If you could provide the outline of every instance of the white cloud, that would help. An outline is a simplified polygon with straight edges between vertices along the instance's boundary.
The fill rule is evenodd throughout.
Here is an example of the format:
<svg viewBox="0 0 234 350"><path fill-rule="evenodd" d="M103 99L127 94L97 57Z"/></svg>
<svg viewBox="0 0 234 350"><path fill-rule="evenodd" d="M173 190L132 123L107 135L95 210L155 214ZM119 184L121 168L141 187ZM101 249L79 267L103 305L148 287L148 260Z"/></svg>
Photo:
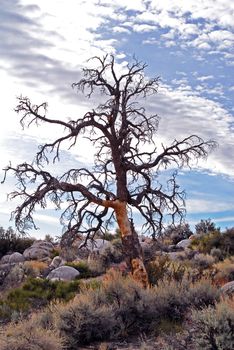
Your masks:
<svg viewBox="0 0 234 350"><path fill-rule="evenodd" d="M149 25L147 24L134 24L132 28L133 28L133 31L138 32L149 32L154 31L156 30L156 26Z"/></svg>
<svg viewBox="0 0 234 350"><path fill-rule="evenodd" d="M214 200L202 199L187 199L186 201L186 205L187 213L190 214L209 213L219 212L231 210L234 210L234 204L233 202L231 203ZM215 201L215 206L214 204Z"/></svg>
<svg viewBox="0 0 234 350"><path fill-rule="evenodd" d="M15 51L5 50L8 56L2 56L0 61L1 97L1 111L3 118L0 131L1 155L0 166L4 167L10 159L18 163L26 159L30 161L38 142L51 139L51 130L43 127L43 133L36 128L23 132L19 131L18 119L13 110L16 96L20 94L27 95L35 102L49 101L49 114L56 117L80 117L89 105L74 93L69 86L74 80L79 80L79 72L86 59L94 55L102 55L108 52L115 53L117 58L121 59L125 58L125 52L118 55L121 42L117 38L118 33L126 33L127 39L133 30L137 33L149 33L149 38L144 39L143 43L158 45L160 40L154 32L161 28L163 43L168 47L179 45L184 48L199 49L197 59L204 60L203 51L207 54L216 54L222 51L227 64L231 65L234 56L231 50L233 46L233 34L230 28L234 26L234 5L226 0L192 0L188 1L180 0L149 1L139 0L130 1L122 0L71 0L68 7L66 0L58 0L55 4L47 0L37 0L37 5L41 8L32 12L22 11L28 21L32 20L32 24L22 23L14 28L23 30L18 34L27 35L25 41L21 42L21 35L15 35L16 43ZM221 146L205 161L198 164L203 169L209 169L214 172L234 176L233 158L234 150L234 137L231 128L233 117L220 104L199 95L206 86L202 84L213 78L211 74L196 77L201 84L193 90L186 79L178 81L176 90L168 85L160 87L159 94L149 101L150 109L161 117L159 132L161 139L167 143L175 137L182 137L192 133L200 135L206 139L216 139ZM82 156L79 161L92 162L93 152L87 144L81 143L78 150L82 149ZM9 213L13 207L12 202L5 202L5 195L0 197L0 212L4 215ZM212 95L223 96L223 86L217 85L212 89L206 89ZM33 0L21 0L20 4L27 5L33 4ZM77 152L72 150L71 161L77 160ZM4 187L4 192L8 192L13 182L11 178L9 187ZM49 222L50 216L39 217L39 219ZM115 33L114 39L107 35L111 31ZM135 14L129 14L128 10L133 10ZM207 203L202 203L204 211ZM121 69L127 61L118 67ZM14 29L13 23L8 24ZM55 129L52 134L58 134ZM112 27L112 20L116 21ZM195 207L196 203L189 203ZM187 73L176 72L183 75ZM221 202L219 209L222 210Z"/></svg>
<svg viewBox="0 0 234 350"><path fill-rule="evenodd" d="M231 29L234 25L234 10L229 1L208 0L205 4L202 0L179 1L173 0L168 0L160 2L152 0L147 2L148 8L143 7L134 17L132 16L128 24L136 30L141 31L139 26L142 25L145 31L155 30L154 26L160 27L164 29L168 29L168 32L161 35L162 43L167 47L174 46L171 40L176 38L177 44L183 47L187 47L192 46L197 49L202 51L210 50L214 47L219 53L226 54L225 50L231 50L233 46L233 34ZM149 39L144 39L144 43L154 43ZM121 7L121 0L117 6ZM218 25L221 29L216 29Z"/></svg>
<svg viewBox="0 0 234 350"><path fill-rule="evenodd" d="M170 86L161 86L158 95L150 103L150 112L156 111L161 118L158 133L159 137L167 144L176 137L178 139L185 137L192 134L196 134L200 136L205 140L213 139L218 142L219 146L208 158L206 161L201 161L198 163L201 168L208 169L212 172L217 173L222 173L234 177L234 170L232 156L234 153L234 135L231 126L234 121L233 116L226 111L219 103L197 95L193 93L190 86L184 86L172 89Z"/></svg>
<svg viewBox="0 0 234 350"><path fill-rule="evenodd" d="M203 76L197 77L198 82L199 81L203 81L201 82L213 79L215 77L212 75L206 75L208 76Z"/></svg>
<svg viewBox="0 0 234 350"><path fill-rule="evenodd" d="M175 30L171 30L166 33L161 35L161 38L166 39L174 39L176 34L176 31Z"/></svg>
<svg viewBox="0 0 234 350"><path fill-rule="evenodd" d="M142 40L144 41L141 43L146 44L152 45L159 44L159 40L153 37L146 40Z"/></svg>
<svg viewBox="0 0 234 350"><path fill-rule="evenodd" d="M118 33L123 33L130 34L131 33L130 30L129 30L126 28L120 26L116 26L114 27L113 28L113 32Z"/></svg>
<svg viewBox="0 0 234 350"><path fill-rule="evenodd" d="M34 214L35 221L36 219L38 222L42 222L48 224L55 224L59 226L60 224L59 218L57 218L51 215L41 214L35 213L37 214Z"/></svg>

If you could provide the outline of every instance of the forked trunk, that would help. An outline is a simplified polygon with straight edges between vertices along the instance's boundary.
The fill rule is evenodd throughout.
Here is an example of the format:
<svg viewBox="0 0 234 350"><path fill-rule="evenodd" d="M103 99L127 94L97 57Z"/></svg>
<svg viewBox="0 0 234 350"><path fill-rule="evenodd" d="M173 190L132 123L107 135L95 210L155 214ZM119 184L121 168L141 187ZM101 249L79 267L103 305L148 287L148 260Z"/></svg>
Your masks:
<svg viewBox="0 0 234 350"><path fill-rule="evenodd" d="M127 213L127 207L126 202L116 201L115 206L115 212L117 221L120 229L123 248L127 263L132 272L133 278L141 284L145 288L149 286L148 275L144 263L143 258L143 254L141 246L139 240L138 236L134 228L133 223L129 219Z"/></svg>

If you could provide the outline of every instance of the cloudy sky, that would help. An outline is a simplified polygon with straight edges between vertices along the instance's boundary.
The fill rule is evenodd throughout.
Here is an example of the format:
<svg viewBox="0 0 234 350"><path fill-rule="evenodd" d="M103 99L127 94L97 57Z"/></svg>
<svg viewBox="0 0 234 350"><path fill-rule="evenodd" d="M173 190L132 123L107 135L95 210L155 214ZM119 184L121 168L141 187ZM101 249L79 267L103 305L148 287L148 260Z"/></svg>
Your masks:
<svg viewBox="0 0 234 350"><path fill-rule="evenodd" d="M88 102L71 88L72 83L78 81L81 75L81 68L86 65L87 59L95 55L114 54L121 67L135 56L149 65L145 73L150 77L160 76L160 85L158 94L148 102L150 106L160 117L159 138L165 142L192 134L197 134L205 139L215 139L220 145L210 156L207 161L198 163L193 169L181 171L178 180L187 193L187 220L192 226L202 219L210 218L223 228L234 226L234 110L233 106L234 88L234 3L230 0L104 0L0 0L0 74L1 88L0 168L3 169L11 161L13 165L25 161L31 162L39 144L53 136L54 130L42 128L21 130L19 118L13 110L17 103L16 97L20 95L28 96L34 103L49 102L49 115L64 118L77 118L89 108ZM18 203L7 200L7 193L14 190L15 180L10 177L0 188L0 226L7 227L14 224L9 221L11 212ZM52 208L36 212L36 222L40 228L36 236L42 236L47 233L54 235L61 234L58 217ZM66 153L66 166L73 166L77 162L88 161L90 151L83 144L79 157L73 153ZM64 163L56 166L62 170Z"/></svg>

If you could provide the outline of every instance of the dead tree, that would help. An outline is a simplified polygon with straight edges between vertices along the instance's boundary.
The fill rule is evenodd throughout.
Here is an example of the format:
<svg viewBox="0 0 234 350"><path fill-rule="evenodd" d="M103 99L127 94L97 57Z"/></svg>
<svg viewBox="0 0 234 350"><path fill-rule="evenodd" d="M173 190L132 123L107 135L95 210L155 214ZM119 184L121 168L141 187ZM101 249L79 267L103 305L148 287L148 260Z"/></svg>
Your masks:
<svg viewBox="0 0 234 350"><path fill-rule="evenodd" d="M66 121L53 119L47 116L47 104L33 105L27 97L20 97L16 112L21 114L21 123L24 127L33 124L44 124L48 127L61 126L61 136L55 135L53 142L46 143L40 146L33 164L24 163L15 167L10 165L4 170L13 172L18 181L18 190L11 193L12 198L18 197L22 198L22 204L17 207L13 214L17 228L21 231L35 224L33 220L33 215L36 208L40 207L45 208L49 200L58 208L65 203L66 207L61 216L62 223L66 225L67 231L75 233L85 233L87 238L93 237L94 233L105 228L113 219L117 221L121 234L122 242L128 265L135 279L140 281L145 287L148 283L148 276L144 265L141 246L132 221L132 208L140 213L144 222L143 229L151 233L154 238L163 227L163 219L165 215L170 215L173 222L184 215L184 193L176 183L176 173L171 174L165 186L160 183L158 176L160 169L179 168L189 165L191 160L207 156L209 151L216 145L213 141L205 141L195 134L180 140L173 140L169 146L163 145L159 152L154 142L158 126L158 115L147 115L145 109L140 105L141 99L157 93L159 78L146 79L144 73L146 65L135 59L120 76L116 71L116 64L113 56L105 56L104 58L94 57L95 68L83 69L83 78L72 86L85 94L90 98L97 90L106 99L105 103L100 103L97 108L89 111L79 119ZM53 162L60 160L62 143L69 141L71 147L76 147L78 140L82 135L89 139L95 149L95 160L92 168L84 167L70 169L60 176L52 176L51 172L45 170L45 165L51 162L49 154L53 155Z"/></svg>

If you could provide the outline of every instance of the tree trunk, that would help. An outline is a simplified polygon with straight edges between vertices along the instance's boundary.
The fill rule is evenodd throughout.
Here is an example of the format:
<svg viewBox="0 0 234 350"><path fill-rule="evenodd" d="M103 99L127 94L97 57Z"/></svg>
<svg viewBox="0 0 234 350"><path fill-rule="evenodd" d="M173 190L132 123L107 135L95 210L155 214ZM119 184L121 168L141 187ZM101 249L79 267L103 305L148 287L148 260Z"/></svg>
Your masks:
<svg viewBox="0 0 234 350"><path fill-rule="evenodd" d="M132 273L133 278L141 284L145 288L149 287L148 275L144 264L142 248L141 247L138 236L134 228L133 223L129 219L127 213L127 203L117 200L115 203L114 209L121 234L122 244L128 267L129 267Z"/></svg>

